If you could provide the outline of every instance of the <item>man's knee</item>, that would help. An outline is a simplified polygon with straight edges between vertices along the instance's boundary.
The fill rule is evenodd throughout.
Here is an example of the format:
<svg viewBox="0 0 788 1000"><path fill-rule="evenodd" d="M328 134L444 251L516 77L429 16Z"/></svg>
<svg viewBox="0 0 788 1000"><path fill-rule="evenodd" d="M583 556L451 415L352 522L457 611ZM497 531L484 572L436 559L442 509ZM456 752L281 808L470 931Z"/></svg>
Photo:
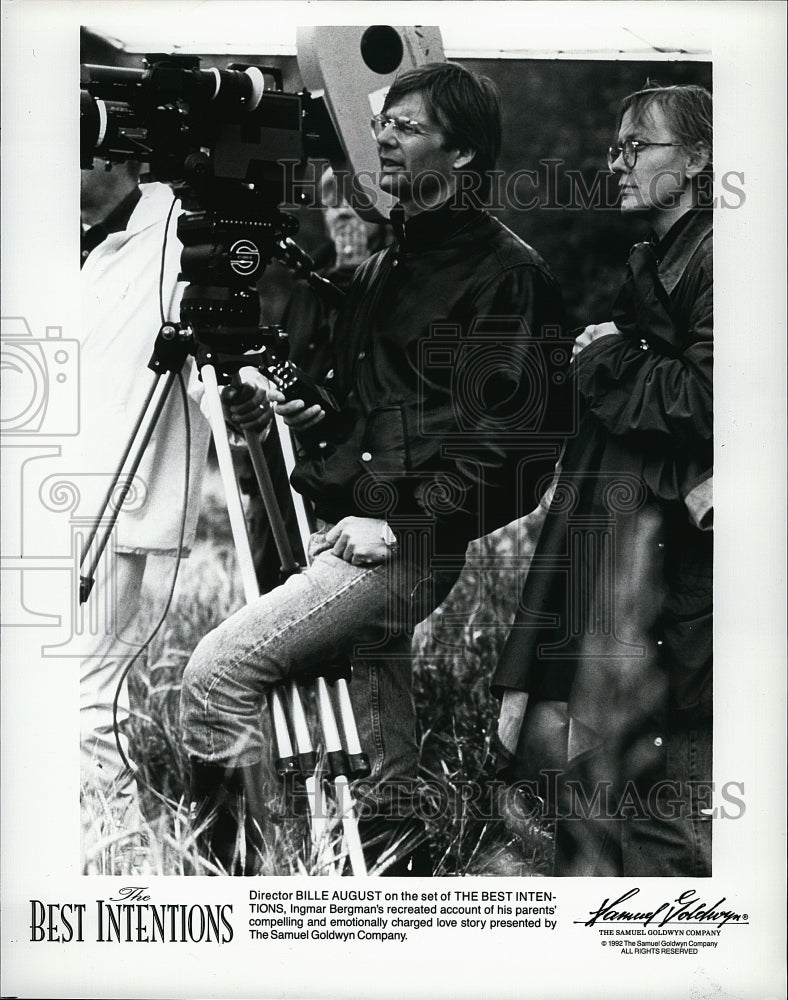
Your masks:
<svg viewBox="0 0 788 1000"><path fill-rule="evenodd" d="M181 716L184 725L217 715L245 715L256 710L257 705L267 689L284 679L283 665L263 641L241 652L224 627L219 627L206 635L198 644L185 668L182 681Z"/></svg>
<svg viewBox="0 0 788 1000"><path fill-rule="evenodd" d="M185 722L189 711L200 705L205 705L209 693L218 673L222 668L220 643L217 639L217 629L203 636L198 644L184 670L182 681L181 704L181 717Z"/></svg>

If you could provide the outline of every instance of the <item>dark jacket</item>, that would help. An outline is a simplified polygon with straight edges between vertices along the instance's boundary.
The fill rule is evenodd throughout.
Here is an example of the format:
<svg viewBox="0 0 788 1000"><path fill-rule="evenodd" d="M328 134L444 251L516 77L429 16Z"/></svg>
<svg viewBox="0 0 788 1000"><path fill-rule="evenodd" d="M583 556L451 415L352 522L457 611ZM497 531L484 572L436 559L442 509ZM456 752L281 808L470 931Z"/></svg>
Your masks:
<svg viewBox="0 0 788 1000"><path fill-rule="evenodd" d="M572 343L561 339L562 303L557 283L539 255L486 212L443 207L406 221L395 211L392 217L397 242L359 267L335 326L333 391L342 404L341 418L300 439L305 449L292 476L292 485L315 503L317 515L331 521L350 514L386 518L396 531L428 526L435 552L463 555L468 541L508 522L535 505L557 458L559 436L573 420L565 373Z"/></svg>
<svg viewBox="0 0 788 1000"><path fill-rule="evenodd" d="M557 490L529 571L519 612L492 681L495 692L512 689L530 692L529 713L534 702L568 702L569 715L605 736L623 719L631 731L618 734L623 742L653 725L688 725L710 718L712 707L712 532L698 529L685 502L695 486L709 475L712 462L712 350L713 328L712 239L710 211L686 215L654 250L634 247L626 282L614 313L624 336L599 338L579 354L574 366L583 408L579 433L567 443Z"/></svg>

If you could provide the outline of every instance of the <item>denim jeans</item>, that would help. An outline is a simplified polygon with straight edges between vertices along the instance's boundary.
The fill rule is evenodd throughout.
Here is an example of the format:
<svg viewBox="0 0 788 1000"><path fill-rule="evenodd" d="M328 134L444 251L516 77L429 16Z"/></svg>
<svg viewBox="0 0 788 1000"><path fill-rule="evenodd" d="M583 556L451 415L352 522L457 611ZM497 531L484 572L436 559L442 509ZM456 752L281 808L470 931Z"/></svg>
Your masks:
<svg viewBox="0 0 788 1000"><path fill-rule="evenodd" d="M412 684L410 600L412 591L426 575L422 567L400 556L373 567L355 566L334 555L325 540L326 525L310 538L308 568L231 616L199 643L185 670L181 698L181 718L186 752L201 762L246 767L258 763L266 753L260 719L268 689L300 672L319 672L319 667L350 657L353 669L350 692L362 747L369 757L372 770L369 783L414 781L419 763ZM421 607L420 618L432 609Z"/></svg>

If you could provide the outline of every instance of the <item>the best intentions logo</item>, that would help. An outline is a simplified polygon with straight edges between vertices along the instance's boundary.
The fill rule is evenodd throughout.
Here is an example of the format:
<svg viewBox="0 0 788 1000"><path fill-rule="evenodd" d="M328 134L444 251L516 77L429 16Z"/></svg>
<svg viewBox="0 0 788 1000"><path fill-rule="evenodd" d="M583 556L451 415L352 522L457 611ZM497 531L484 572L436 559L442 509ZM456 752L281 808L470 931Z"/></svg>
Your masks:
<svg viewBox="0 0 788 1000"><path fill-rule="evenodd" d="M230 903L195 904L173 903L153 903L145 886L126 886L119 890L117 896L95 900L95 906L89 909L87 903L63 902L48 902L31 898L30 942L79 943L89 939L101 943L201 943L226 944L233 940L234 932L231 920L233 907Z"/></svg>

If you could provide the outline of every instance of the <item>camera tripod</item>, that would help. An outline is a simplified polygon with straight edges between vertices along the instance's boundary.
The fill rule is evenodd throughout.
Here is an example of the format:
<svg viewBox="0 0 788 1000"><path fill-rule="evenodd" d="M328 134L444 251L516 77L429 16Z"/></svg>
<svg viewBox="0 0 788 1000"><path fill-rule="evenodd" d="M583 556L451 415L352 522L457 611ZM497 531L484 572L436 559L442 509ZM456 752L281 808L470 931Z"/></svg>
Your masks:
<svg viewBox="0 0 788 1000"><path fill-rule="evenodd" d="M271 209L256 192L217 182L201 194L199 208L180 217L177 232L184 245L181 276L189 280L181 305L180 323L164 323L159 331L149 366L154 373L153 382L117 466L103 503L109 518L100 517L84 543L80 558L80 603L88 600L97 566L173 386L189 356L194 356L205 389L205 404L216 451L245 599L248 604L260 597L218 386L239 382L239 368L252 365L270 373L275 352L270 328L260 327L257 291L246 284L255 267L275 254L282 257L309 279L309 260L288 237L293 219ZM313 681L325 754L325 770L334 787L337 817L342 821L343 847L354 875L367 875L349 781L369 773L368 761L361 748L349 695L346 672L329 664ZM328 822L323 790L323 770L311 739L299 680L294 679L269 691L268 700L278 773L287 782L303 780L309 809L312 844L318 870L334 871L335 858L329 858ZM246 443L285 577L301 570L294 557L259 438L255 432L245 432ZM287 427L280 423L280 442L288 474L295 461ZM297 518L305 552L309 522L300 498L296 498ZM319 275L311 275L315 285L325 283ZM267 252L260 251L261 231ZM281 371L282 363L277 361L274 370Z"/></svg>

